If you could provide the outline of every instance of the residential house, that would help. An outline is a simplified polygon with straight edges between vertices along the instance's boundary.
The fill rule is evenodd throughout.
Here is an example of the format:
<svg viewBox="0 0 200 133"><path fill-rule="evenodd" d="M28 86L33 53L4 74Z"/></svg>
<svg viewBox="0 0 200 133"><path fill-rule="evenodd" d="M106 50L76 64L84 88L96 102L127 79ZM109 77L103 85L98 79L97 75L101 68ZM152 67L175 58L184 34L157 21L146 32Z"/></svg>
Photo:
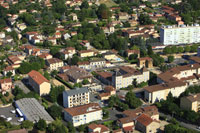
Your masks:
<svg viewBox="0 0 200 133"><path fill-rule="evenodd" d="M57 75L62 79L66 81L70 81L74 83L79 83L83 81L85 79L87 79L90 83L92 79L92 75L88 72L87 71L76 66L67 66L67 67L64 71L64 69L61 71L65 72Z"/></svg>
<svg viewBox="0 0 200 133"><path fill-rule="evenodd" d="M134 120L134 117L126 117L122 118L121 117L118 121L117 119L117 123L119 126L123 131L124 132L126 133L133 132L134 128L135 130L135 125L133 124L135 124L133 120Z"/></svg>
<svg viewBox="0 0 200 133"><path fill-rule="evenodd" d="M129 55L136 54L138 59L139 57L140 59L140 50L131 50L127 49L126 52L127 57L131 56Z"/></svg>
<svg viewBox="0 0 200 133"><path fill-rule="evenodd" d="M67 90L63 91L63 105L65 108L69 108L82 105L89 104L90 100L89 90L86 88L78 88L71 90Z"/></svg>
<svg viewBox="0 0 200 133"><path fill-rule="evenodd" d="M157 133L159 128L160 128L160 123L157 121L152 119L152 118L145 114L141 114L136 120L137 121L136 124L136 129L142 132L143 133Z"/></svg>
<svg viewBox="0 0 200 133"><path fill-rule="evenodd" d="M112 86L107 86L104 88L104 92L99 94L99 96L98 96L101 101L106 100L107 100L112 96L116 94L116 89Z"/></svg>
<svg viewBox="0 0 200 133"><path fill-rule="evenodd" d="M39 55L37 56L45 60L52 59L53 57L51 54L47 53L42 53Z"/></svg>
<svg viewBox="0 0 200 133"><path fill-rule="evenodd" d="M56 38L54 37L49 37L46 39L54 45L58 44L57 43Z"/></svg>
<svg viewBox="0 0 200 133"><path fill-rule="evenodd" d="M0 89L2 93L4 93L10 91L12 87L12 80L9 78L5 78L7 79L0 79Z"/></svg>
<svg viewBox="0 0 200 133"><path fill-rule="evenodd" d="M78 16L74 13L72 13L68 16L71 16L73 21L78 21Z"/></svg>
<svg viewBox="0 0 200 133"><path fill-rule="evenodd" d="M65 108L64 111L64 119L67 121L72 123L74 127L78 127L78 126L86 124L94 121L101 120L102 120L103 114L101 107L100 108L99 104L95 103L90 103L88 104L79 106L70 108Z"/></svg>
<svg viewBox="0 0 200 133"><path fill-rule="evenodd" d="M6 37L4 32L0 32L0 38L2 39Z"/></svg>
<svg viewBox="0 0 200 133"><path fill-rule="evenodd" d="M152 68L153 66L153 59L149 57L141 57L143 58L139 58L138 65L138 67L142 68L143 67Z"/></svg>
<svg viewBox="0 0 200 133"><path fill-rule="evenodd" d="M180 103L180 107L183 109L190 111L193 110L191 111L199 112L200 108L199 109L200 103L200 93L196 93L198 94L190 94L189 96L185 96L181 98Z"/></svg>
<svg viewBox="0 0 200 133"><path fill-rule="evenodd" d="M93 123L89 125L88 126L88 132L91 133L110 133L110 129L104 125L99 124L95 124Z"/></svg>
<svg viewBox="0 0 200 133"><path fill-rule="evenodd" d="M6 75L10 72L11 72L13 77L15 74L15 69L11 66L7 66L3 71L4 76L8 76Z"/></svg>
<svg viewBox="0 0 200 133"><path fill-rule="evenodd" d="M21 31L22 31L26 29L27 27L25 23L20 23L22 24L17 24L16 26L20 32Z"/></svg>
<svg viewBox="0 0 200 133"><path fill-rule="evenodd" d="M62 67L64 66L63 61L57 58L50 58L52 59L47 59L46 62L47 67L48 66L51 71L53 70L57 70Z"/></svg>
<svg viewBox="0 0 200 133"><path fill-rule="evenodd" d="M118 19L121 21L126 21L130 18L129 17L128 13L124 12L120 12L118 15Z"/></svg>
<svg viewBox="0 0 200 133"><path fill-rule="evenodd" d="M76 52L75 48L71 47L67 47L66 49L61 52L61 55L65 60L69 58L72 58L73 56Z"/></svg>
<svg viewBox="0 0 200 133"><path fill-rule="evenodd" d="M118 126L119 125L121 129L122 127L123 132L133 132L133 129L136 129L144 133L157 132L157 131L160 127L159 118L159 114L158 110L156 106L144 106L146 107L141 107L134 110L126 110L123 112L123 116L125 117L119 119L117 122Z"/></svg>
<svg viewBox="0 0 200 133"><path fill-rule="evenodd" d="M26 36L30 42L32 39L32 37L36 36L37 34L38 36L38 32L34 32L36 31L32 32L26 32Z"/></svg>
<svg viewBox="0 0 200 133"><path fill-rule="evenodd" d="M88 70L92 69L96 69L106 67L106 60L102 58L93 58L95 59L91 59L88 61L80 62L76 63L78 64L78 67Z"/></svg>
<svg viewBox="0 0 200 133"><path fill-rule="evenodd" d="M49 94L50 92L51 85L49 81L41 74L38 72L34 70L32 70L32 71L28 73L28 77L29 85L33 88L35 92L37 92L40 96Z"/></svg>
<svg viewBox="0 0 200 133"><path fill-rule="evenodd" d="M78 52L79 56L82 57L91 57L96 55L96 52L92 50L82 50Z"/></svg>
<svg viewBox="0 0 200 133"><path fill-rule="evenodd" d="M18 56L12 55L10 56L9 56L7 60L9 64L13 66L14 68L18 68L20 65L22 61Z"/></svg>

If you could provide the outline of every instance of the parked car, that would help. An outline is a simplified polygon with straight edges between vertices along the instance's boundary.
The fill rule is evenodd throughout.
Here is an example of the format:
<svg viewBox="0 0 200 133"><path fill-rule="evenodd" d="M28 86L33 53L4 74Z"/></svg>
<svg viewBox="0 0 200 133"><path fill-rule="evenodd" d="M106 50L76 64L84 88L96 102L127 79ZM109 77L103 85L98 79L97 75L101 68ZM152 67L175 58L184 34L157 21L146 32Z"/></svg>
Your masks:
<svg viewBox="0 0 200 133"><path fill-rule="evenodd" d="M16 110L10 110L11 113L15 114L16 112Z"/></svg>
<svg viewBox="0 0 200 133"><path fill-rule="evenodd" d="M12 120L12 117L8 117L6 120L7 122L8 120L8 122Z"/></svg>
<svg viewBox="0 0 200 133"><path fill-rule="evenodd" d="M24 118L21 118L17 121L20 122L24 121Z"/></svg>
<svg viewBox="0 0 200 133"><path fill-rule="evenodd" d="M6 116L4 115L0 115L0 117L4 118L5 120L6 118Z"/></svg>

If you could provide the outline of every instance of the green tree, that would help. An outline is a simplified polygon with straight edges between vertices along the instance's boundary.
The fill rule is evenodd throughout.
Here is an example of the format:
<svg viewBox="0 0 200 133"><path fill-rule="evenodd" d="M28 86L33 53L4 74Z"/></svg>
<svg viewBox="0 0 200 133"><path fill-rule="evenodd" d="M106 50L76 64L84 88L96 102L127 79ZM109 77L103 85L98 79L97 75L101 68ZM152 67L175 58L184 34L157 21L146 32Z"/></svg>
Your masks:
<svg viewBox="0 0 200 133"><path fill-rule="evenodd" d="M163 49L164 54L171 54L172 52L171 47L168 46Z"/></svg>
<svg viewBox="0 0 200 133"><path fill-rule="evenodd" d="M67 127L65 127L60 119L56 118L56 120L49 124L47 129L48 133L68 133L69 132ZM73 133L75 132L71 132L69 133Z"/></svg>
<svg viewBox="0 0 200 133"><path fill-rule="evenodd" d="M125 99L126 103L128 104L130 108L136 108L142 105L142 101L141 103L140 99L139 99L134 95L136 94L131 91L130 91L126 94Z"/></svg>
<svg viewBox="0 0 200 133"><path fill-rule="evenodd" d="M142 25L146 25L153 24L153 21L150 19L148 15L144 14L140 14L139 19L139 23Z"/></svg>
<svg viewBox="0 0 200 133"><path fill-rule="evenodd" d="M50 54L52 54L54 56L59 53L59 48L53 47L54 48L50 48Z"/></svg>
<svg viewBox="0 0 200 133"><path fill-rule="evenodd" d="M46 121L42 119L41 119L37 122L36 126L39 130L43 131L46 130L47 126Z"/></svg>
<svg viewBox="0 0 200 133"><path fill-rule="evenodd" d="M168 56L168 62L171 63L174 61L174 56Z"/></svg>
<svg viewBox="0 0 200 133"><path fill-rule="evenodd" d="M136 54L132 54L129 56L129 60L133 60L137 59L138 55Z"/></svg>
<svg viewBox="0 0 200 133"><path fill-rule="evenodd" d="M105 4L102 4L98 7L97 14L99 17L99 18L104 19L108 19L111 15L111 13Z"/></svg>
<svg viewBox="0 0 200 133"><path fill-rule="evenodd" d="M150 45L149 44L147 48L148 52L149 57L150 56L154 54L153 49L152 51L152 46Z"/></svg>
<svg viewBox="0 0 200 133"><path fill-rule="evenodd" d="M12 72L8 72L6 75L8 77L10 77L14 74Z"/></svg>
<svg viewBox="0 0 200 133"><path fill-rule="evenodd" d="M52 105L52 106L48 108L48 111L51 116L55 119L57 118L61 118L62 110L59 106L55 105Z"/></svg>
<svg viewBox="0 0 200 133"><path fill-rule="evenodd" d="M186 52L190 52L191 49L190 46L189 47L188 45L184 47L184 51Z"/></svg>
<svg viewBox="0 0 200 133"><path fill-rule="evenodd" d="M34 123L28 120L26 120L21 123L21 127L24 128L28 129L32 128L34 124L32 124Z"/></svg>
<svg viewBox="0 0 200 133"><path fill-rule="evenodd" d="M76 130L72 123L70 122L68 122L67 125L68 128L70 133L75 133L76 131Z"/></svg>
<svg viewBox="0 0 200 133"><path fill-rule="evenodd" d="M82 10L84 8L87 9L89 8L89 5L87 1L85 0L84 0L81 5L82 6L80 6Z"/></svg>
<svg viewBox="0 0 200 133"><path fill-rule="evenodd" d="M84 79L82 82L83 85L89 84L90 82L89 83L88 79Z"/></svg>
<svg viewBox="0 0 200 133"><path fill-rule="evenodd" d="M79 61L79 57L75 55L75 56L72 57L71 62L72 65L77 65L77 64Z"/></svg>
<svg viewBox="0 0 200 133"><path fill-rule="evenodd" d="M178 47L177 50L178 53L183 53L184 52L184 48L182 47Z"/></svg>
<svg viewBox="0 0 200 133"><path fill-rule="evenodd" d="M46 70L44 73L44 77L48 80L50 80L50 75Z"/></svg>

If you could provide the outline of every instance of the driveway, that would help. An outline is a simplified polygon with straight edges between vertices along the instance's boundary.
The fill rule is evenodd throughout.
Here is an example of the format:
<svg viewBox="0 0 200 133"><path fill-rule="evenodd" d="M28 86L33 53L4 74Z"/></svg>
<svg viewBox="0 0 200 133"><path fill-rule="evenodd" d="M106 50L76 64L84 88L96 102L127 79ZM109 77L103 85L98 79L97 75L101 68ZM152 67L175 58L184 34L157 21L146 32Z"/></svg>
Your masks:
<svg viewBox="0 0 200 133"><path fill-rule="evenodd" d="M30 91L24 84L22 81L15 81L14 84L15 86L19 86L19 88L21 88L25 94L29 93Z"/></svg>
<svg viewBox="0 0 200 133"><path fill-rule="evenodd" d="M12 105L8 107L1 107L0 110L0 115L4 115L6 118L11 117L12 117L12 118L11 122L10 120L11 124L17 125L21 124L17 121L19 118L20 117L16 117L16 114L11 113L10 110L15 110L15 109Z"/></svg>

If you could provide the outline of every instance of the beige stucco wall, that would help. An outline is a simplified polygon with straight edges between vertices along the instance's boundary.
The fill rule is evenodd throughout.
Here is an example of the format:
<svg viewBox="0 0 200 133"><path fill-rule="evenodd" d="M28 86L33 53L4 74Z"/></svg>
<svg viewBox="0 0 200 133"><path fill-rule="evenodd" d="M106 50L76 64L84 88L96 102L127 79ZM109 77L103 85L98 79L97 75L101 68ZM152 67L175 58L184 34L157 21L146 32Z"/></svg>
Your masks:
<svg viewBox="0 0 200 133"><path fill-rule="evenodd" d="M40 86L39 95L41 96L42 95L46 95L50 93L50 89L51 87L50 83L46 82L42 83Z"/></svg>

